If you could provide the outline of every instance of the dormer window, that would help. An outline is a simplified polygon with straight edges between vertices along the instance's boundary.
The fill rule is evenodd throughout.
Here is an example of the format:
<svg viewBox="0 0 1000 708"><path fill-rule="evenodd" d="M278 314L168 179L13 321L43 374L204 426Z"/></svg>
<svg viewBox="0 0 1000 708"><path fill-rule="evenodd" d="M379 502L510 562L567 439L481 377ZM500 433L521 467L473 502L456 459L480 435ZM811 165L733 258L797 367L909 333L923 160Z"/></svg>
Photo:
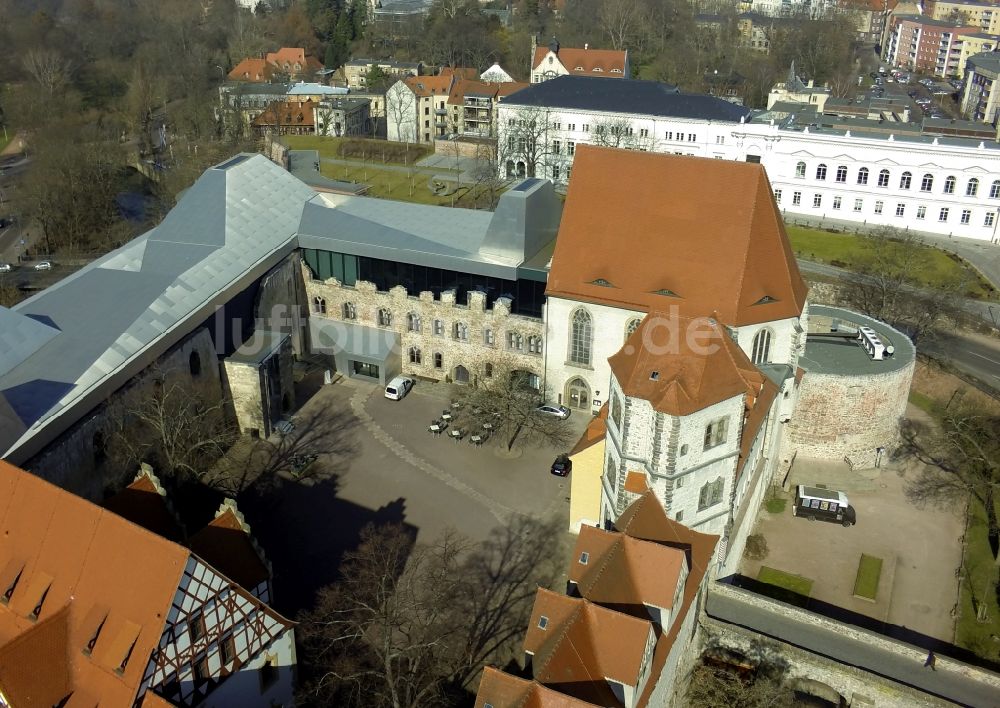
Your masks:
<svg viewBox="0 0 1000 708"><path fill-rule="evenodd" d="M622 70L616 68L611 70L611 73L615 73L620 74L622 73Z"/></svg>
<svg viewBox="0 0 1000 708"><path fill-rule="evenodd" d="M583 551L580 556L579 561L580 564L587 565L589 561L589 552Z"/></svg>
<svg viewBox="0 0 1000 708"><path fill-rule="evenodd" d="M593 70L593 72L603 72L603 69L599 67L595 67Z"/></svg>
<svg viewBox="0 0 1000 708"><path fill-rule="evenodd" d="M582 71L585 69L581 66L576 66L574 70L577 71Z"/></svg>
<svg viewBox="0 0 1000 708"><path fill-rule="evenodd" d="M671 290L666 288L662 288L652 292L652 294L655 294L663 296L672 297L681 297Z"/></svg>
<svg viewBox="0 0 1000 708"><path fill-rule="evenodd" d="M545 630L549 621L547 616L543 615L539 617L537 627L542 630Z"/></svg>
<svg viewBox="0 0 1000 708"><path fill-rule="evenodd" d="M657 371L652 371L649 377L651 381L656 381L659 379L660 373Z"/></svg>
<svg viewBox="0 0 1000 708"><path fill-rule="evenodd" d="M611 282L603 278L598 278L589 282L590 284L602 287L615 287Z"/></svg>
<svg viewBox="0 0 1000 708"><path fill-rule="evenodd" d="M766 304L778 301L769 295L766 295L756 302L755 305Z"/></svg>

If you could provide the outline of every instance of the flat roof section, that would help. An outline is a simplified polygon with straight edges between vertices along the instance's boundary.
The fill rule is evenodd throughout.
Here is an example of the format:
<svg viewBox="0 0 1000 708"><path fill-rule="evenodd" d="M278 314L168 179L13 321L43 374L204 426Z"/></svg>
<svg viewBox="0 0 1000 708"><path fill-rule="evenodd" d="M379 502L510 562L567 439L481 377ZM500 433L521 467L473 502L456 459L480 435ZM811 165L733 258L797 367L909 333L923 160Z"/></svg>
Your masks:
<svg viewBox="0 0 1000 708"><path fill-rule="evenodd" d="M915 347L909 338L901 332L880 321L846 309L828 306L809 305L809 333L804 354L799 360L799 365L808 372L829 375L860 376L881 374L901 370L913 362L916 355ZM894 354L880 361L873 360L856 339L821 338L810 335L835 331L856 333L859 326L866 326L875 330L884 343L895 348Z"/></svg>

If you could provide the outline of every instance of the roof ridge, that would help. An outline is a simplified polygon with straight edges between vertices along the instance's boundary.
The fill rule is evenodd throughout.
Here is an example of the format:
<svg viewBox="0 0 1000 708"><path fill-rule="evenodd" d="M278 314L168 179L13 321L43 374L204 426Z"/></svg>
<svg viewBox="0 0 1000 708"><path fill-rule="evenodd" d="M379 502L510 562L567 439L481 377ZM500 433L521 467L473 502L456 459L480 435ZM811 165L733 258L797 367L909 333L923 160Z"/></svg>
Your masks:
<svg viewBox="0 0 1000 708"><path fill-rule="evenodd" d="M761 179L764 172L763 166L758 164L755 171L757 179L755 181L752 197L751 196L752 203L749 217L747 225L748 229L747 237L744 241L744 249L742 261L742 267L740 270L739 277L735 291L736 297L736 305L735 310L737 318L739 318L740 304L742 300L744 281L746 277L751 248L752 234L753 225L757 214L758 202L757 196L759 192Z"/></svg>

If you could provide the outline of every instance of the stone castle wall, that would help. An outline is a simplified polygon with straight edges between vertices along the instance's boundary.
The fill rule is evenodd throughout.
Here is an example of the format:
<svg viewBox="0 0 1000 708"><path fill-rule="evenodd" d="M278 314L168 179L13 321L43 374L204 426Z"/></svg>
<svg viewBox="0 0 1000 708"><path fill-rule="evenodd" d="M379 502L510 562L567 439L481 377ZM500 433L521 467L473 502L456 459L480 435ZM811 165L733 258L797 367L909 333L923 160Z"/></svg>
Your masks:
<svg viewBox="0 0 1000 708"><path fill-rule="evenodd" d="M471 291L465 304L456 302L455 293L446 291L437 300L432 292L426 291L415 297L408 295L405 288L398 286L382 292L371 282L360 281L353 287L343 285L335 279L320 281L312 279L308 269L302 269L311 317L325 317L367 327L390 329L400 334L402 370L405 374L440 381L454 380L456 367L462 366L469 370L472 377L480 375L486 362L529 372L542 378L544 373L544 324L541 319L512 314L507 300L500 298L488 309L484 293ZM379 313L382 308L390 314L390 325L380 328ZM537 338L541 345L537 353L528 352L529 338ZM510 347L508 337L512 333L520 336L520 350ZM409 314L419 317L419 331L410 331ZM345 307L349 302L354 308L354 320L345 318ZM419 362L411 361L411 348L420 351ZM465 339L456 336L456 325L464 326ZM486 342L486 330L492 332L492 345ZM435 365L435 354L441 354L441 367ZM435 319L441 324L435 333Z"/></svg>

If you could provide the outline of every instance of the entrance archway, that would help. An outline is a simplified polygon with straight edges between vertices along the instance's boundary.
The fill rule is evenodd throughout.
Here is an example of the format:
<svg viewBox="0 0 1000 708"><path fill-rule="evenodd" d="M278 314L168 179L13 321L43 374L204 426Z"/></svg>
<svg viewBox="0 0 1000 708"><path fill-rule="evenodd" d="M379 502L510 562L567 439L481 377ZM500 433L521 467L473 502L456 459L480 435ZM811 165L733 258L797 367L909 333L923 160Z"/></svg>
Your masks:
<svg viewBox="0 0 1000 708"><path fill-rule="evenodd" d="M470 375L468 369L460 364L459 366L455 367L453 377L455 382L464 384L469 382Z"/></svg>
<svg viewBox="0 0 1000 708"><path fill-rule="evenodd" d="M518 161L516 165L516 172L518 178L524 178L526 175L526 164L522 161Z"/></svg>
<svg viewBox="0 0 1000 708"><path fill-rule="evenodd" d="M565 389L565 400L567 405L572 408L588 410L591 405L591 397L590 388L586 381L579 377L576 377L567 382Z"/></svg>

